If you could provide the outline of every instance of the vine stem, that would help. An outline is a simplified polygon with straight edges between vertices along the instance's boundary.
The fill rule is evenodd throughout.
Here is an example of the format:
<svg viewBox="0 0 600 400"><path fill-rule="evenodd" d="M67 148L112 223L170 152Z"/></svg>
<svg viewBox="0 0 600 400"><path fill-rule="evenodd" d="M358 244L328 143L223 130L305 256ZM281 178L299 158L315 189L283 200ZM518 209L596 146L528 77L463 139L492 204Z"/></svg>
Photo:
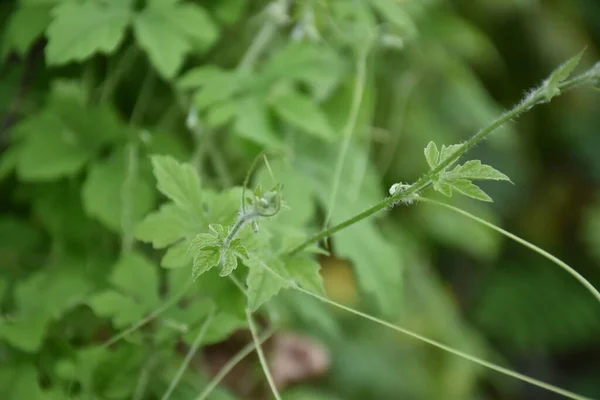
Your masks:
<svg viewBox="0 0 600 400"><path fill-rule="evenodd" d="M195 400L205 400L225 377L229 374L234 367L257 348L255 341L249 343L231 358L219 371L199 395ZM262 344L271 337L275 330L271 329L259 337L259 344Z"/></svg>
<svg viewBox="0 0 600 400"><path fill-rule="evenodd" d="M463 352L407 329L341 304L305 289L299 286L294 282L284 278L265 264L261 263L264 268L277 278L289 284L291 288L325 303L393 330L401 333L457 356L489 369L555 393L574 400L593 400L558 387L500 366Z"/></svg>
<svg viewBox="0 0 600 400"><path fill-rule="evenodd" d="M274 396L276 400L281 400L280 396L271 373L270 372L258 335L256 327L252 317L251 312L247 307L246 310L246 315L251 333L262 368L267 379L269 385Z"/></svg>
<svg viewBox="0 0 600 400"><path fill-rule="evenodd" d="M114 344L160 315L178 302L188 289L192 286L193 282L190 280L183 286L181 290L172 297L161 306L159 307L142 319L133 324L128 328L114 336L110 339L99 346L102 347L109 347Z"/></svg>
<svg viewBox="0 0 600 400"><path fill-rule="evenodd" d="M454 162L503 124L516 118L536 105L548 102L546 98L547 92L546 87L542 85L527 96L516 106L496 119L491 124L477 132L460 147L449 157L405 189L383 200L364 211L330 228L317 233L290 251L289 254L296 254L311 244L317 242L374 214L381 210L392 206L402 199L408 198L431 185L432 178ZM586 84L595 84L600 77L600 63L597 63L594 67L576 77L561 82L557 87L561 94L565 91Z"/></svg>
<svg viewBox="0 0 600 400"><path fill-rule="evenodd" d="M176 374L173 379L172 379L168 388L164 395L162 396L161 400L167 400L175 389L180 380L188 366L191 359L198 349L209 327L212 322L215 312L215 307L213 306L210 311L206 319L202 325L192 345L186 355Z"/></svg>
<svg viewBox="0 0 600 400"><path fill-rule="evenodd" d="M322 229L326 229L332 217L333 212L338 192L345 159L351 143L353 134L356 129L358 118L364 95L366 80L367 59L369 52L369 46L360 49L356 64L357 72L349 117L344 127L343 137L343 141L339 151L334 172L333 187L328 201L327 214Z"/></svg>
<svg viewBox="0 0 600 400"><path fill-rule="evenodd" d="M563 269L574 277L596 297L596 298L600 303L600 292L587 280L574 269L564 262L546 251L527 241L518 236L513 234L482 219L468 212L448 204L436 200L420 197L416 199L422 202L444 207L469 218L489 228L498 232L543 256Z"/></svg>

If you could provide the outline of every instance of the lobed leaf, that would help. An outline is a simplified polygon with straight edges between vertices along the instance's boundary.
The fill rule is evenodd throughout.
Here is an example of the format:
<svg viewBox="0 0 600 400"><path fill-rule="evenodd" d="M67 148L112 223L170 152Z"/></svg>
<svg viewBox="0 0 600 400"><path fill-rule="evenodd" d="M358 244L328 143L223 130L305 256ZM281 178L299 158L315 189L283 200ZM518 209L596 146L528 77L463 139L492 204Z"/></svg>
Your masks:
<svg viewBox="0 0 600 400"><path fill-rule="evenodd" d="M64 64L71 61L84 61L96 52L107 54L113 52L122 41L131 18L131 10L119 2L102 3L91 0L87 0L83 2L64 2L56 6L52 11L53 19L47 30L48 44L46 48L46 59L49 64L54 65Z"/></svg>
<svg viewBox="0 0 600 400"><path fill-rule="evenodd" d="M436 145L433 141L430 141L426 147L424 151L426 160L431 170L432 169L434 168L438 165L439 161L440 154L438 149Z"/></svg>
<svg viewBox="0 0 600 400"><path fill-rule="evenodd" d="M195 253L193 259L193 265L192 276L194 280L203 274L219 264L221 252L218 247L206 247L201 250Z"/></svg>
<svg viewBox="0 0 600 400"><path fill-rule="evenodd" d="M325 114L310 98L298 92L288 92L277 96L271 101L271 105L277 114L284 120L307 133L319 138L327 140L333 140L335 136L333 129L329 123Z"/></svg>
<svg viewBox="0 0 600 400"><path fill-rule="evenodd" d="M499 171L488 165L483 164L478 160L472 160L458 166L448 173L443 177L450 179L486 180L505 180L510 181L509 177Z"/></svg>
<svg viewBox="0 0 600 400"><path fill-rule="evenodd" d="M473 198L479 200L489 202L493 201L486 193L477 186L468 180L463 179L449 181L448 183L453 189L462 194Z"/></svg>

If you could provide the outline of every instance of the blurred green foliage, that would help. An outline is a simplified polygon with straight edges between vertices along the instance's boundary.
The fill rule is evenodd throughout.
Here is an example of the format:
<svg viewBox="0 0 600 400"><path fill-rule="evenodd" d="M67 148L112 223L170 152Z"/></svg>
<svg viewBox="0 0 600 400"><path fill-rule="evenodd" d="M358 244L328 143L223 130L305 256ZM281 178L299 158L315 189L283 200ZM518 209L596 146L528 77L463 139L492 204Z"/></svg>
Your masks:
<svg viewBox="0 0 600 400"><path fill-rule="evenodd" d="M184 251L200 224L232 224L238 211L241 186L256 154L266 152L289 209L264 226L285 248L322 228L334 185L336 161L354 98L357 60L367 47L365 85L332 212L332 224L338 223L384 198L393 183L416 180L428 168L422 150L430 141L446 145L461 142L522 98L524 91L538 84L558 64L587 47L581 63L588 67L598 57L600 6L596 0L548 1L520 0L304 0L300 1L230 0L8 0L0 3L0 399L153 399L162 396L184 357L180 344L191 345L215 299L220 307L202 345L221 343L247 322L234 311L245 301L233 284L210 271L194 284L195 294L111 348L101 346L108 338L170 301L191 277L191 260ZM326 290L331 296L464 351L483 357L588 396L600 398L600 313L597 302L562 270L473 222L432 205L412 205L385 212L342 231L331 239L333 257L320 258ZM596 286L600 286L600 142L597 125L600 96L582 89L532 111L514 123L504 126L469 154L507 174L516 185L480 184L496 202L491 204L453 197L450 202L531 241L574 266ZM488 399L555 398L547 393L490 373L470 363L333 310L308 298L286 291L260 309L276 328L293 330L322 341L332 358L327 374L284 390L284 399ZM192 164L202 180L202 199L211 207L197 212L211 221L193 221L181 216L177 226L161 224L162 213L177 213L156 188L149 155L167 155ZM171 399L195 399L210 378L201 361L188 368ZM270 173L262 166L251 182L271 185ZM209 397L217 400L237 397L224 387ZM255 385L265 380L253 367L248 374Z"/></svg>

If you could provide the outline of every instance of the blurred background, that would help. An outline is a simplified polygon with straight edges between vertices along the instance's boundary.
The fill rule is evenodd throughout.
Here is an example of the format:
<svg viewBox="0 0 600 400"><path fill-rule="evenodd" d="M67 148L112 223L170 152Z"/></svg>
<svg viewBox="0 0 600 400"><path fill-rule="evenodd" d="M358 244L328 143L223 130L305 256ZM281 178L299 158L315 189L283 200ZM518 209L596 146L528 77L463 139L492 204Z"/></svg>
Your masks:
<svg viewBox="0 0 600 400"><path fill-rule="evenodd" d="M242 184L254 158L262 151L272 154L271 167L290 208L275 220L293 239L320 230L327 213L337 157L352 106L360 55L367 51L365 84L331 219L338 223L382 199L394 182L412 182L427 170L423 150L429 141L447 145L462 142L520 100L560 64L585 48L580 70L600 60L600 2L596 0L315 0L281 1L207 0L203 1L3 0L0 4L0 395L4 399L159 399L192 341L183 334L168 342L155 341L156 324L143 329L143 340L128 340L97 353L100 343L124 327L89 305L89 298L110 286L109 276L122 246L143 216L164 202L156 189L147 155L168 154L195 165L206 188L217 191ZM496 233L446 209L425 203L387 209L331 238L331 255L320 257L326 292L332 299L386 319L456 348L591 398L600 398L600 305L573 278L546 259ZM467 155L506 173L515 184L493 182L480 185L495 201L484 203L461 197L430 196L465 209L537 245L571 265L595 286L600 288L600 93L588 87L571 91L505 125ZM295 379L280 378L284 399L560 399L557 395L498 374L404 336L287 291L273 299L264 320L279 332L266 345L270 357L300 370ZM192 364L171 398L194 400L221 362L248 340L243 324L231 321ZM250 357L211 398L270 398L256 360ZM163 252L138 241L134 247L148 258L162 283L170 279L159 265ZM288 89L298 94L286 106L273 99ZM124 217L123 187L135 188ZM270 178L262 166L253 176L252 185ZM327 367L316 368L309 360L324 360Z"/></svg>

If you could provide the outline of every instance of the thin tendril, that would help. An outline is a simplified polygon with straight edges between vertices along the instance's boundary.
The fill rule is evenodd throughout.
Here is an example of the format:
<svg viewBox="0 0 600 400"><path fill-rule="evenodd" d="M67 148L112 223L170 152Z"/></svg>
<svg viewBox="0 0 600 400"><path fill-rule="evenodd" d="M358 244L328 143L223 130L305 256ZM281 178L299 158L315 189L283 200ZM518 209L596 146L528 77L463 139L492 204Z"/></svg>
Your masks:
<svg viewBox="0 0 600 400"><path fill-rule="evenodd" d="M249 343L229 360L214 377L195 400L205 400L225 377L232 371L235 366L256 349L256 344L253 342ZM267 332L263 333L259 339L259 343L262 344L271 337L274 332L274 329L269 329Z"/></svg>
<svg viewBox="0 0 600 400"><path fill-rule="evenodd" d="M138 321L128 328L114 336L110 339L102 344L101 343L101 347L109 347L122 339L157 317L171 307L175 305L179 301L181 297L191 286L193 282L188 280L188 283L183 287L181 291L176 294L172 297L160 307L156 309L146 317Z"/></svg>
<svg viewBox="0 0 600 400"><path fill-rule="evenodd" d="M573 393L555 386L505 368L479 358L460 351L407 329L343 305L317 294L311 292L284 278L263 263L261 265L281 280L290 284L293 289L310 296L330 305L361 317L409 336L474 363L503 374L547 390L575 400L592 400L592 399Z"/></svg>
<svg viewBox="0 0 600 400"><path fill-rule="evenodd" d="M202 325L198 334L194 340L192 345L186 355L181 365L173 379L172 379L168 388L164 395L162 396L161 400L167 400L175 389L193 356L199 348L200 344L206 333L213 319L215 312L215 307L213 306L206 319Z"/></svg>
<svg viewBox="0 0 600 400"><path fill-rule="evenodd" d="M538 253L563 269L574 277L600 302L600 292L587 280L574 269L561 260L546 251L523 239L509 232L467 212L451 205L431 199L422 197L415 198L425 203L437 205L446 208L469 218L487 227L500 233L522 245Z"/></svg>
<svg viewBox="0 0 600 400"><path fill-rule="evenodd" d="M259 359L260 362L265 375L272 392L276 400L281 400L281 398L267 364L257 332L256 327L252 318L251 311L246 307L246 314L249 326Z"/></svg>

